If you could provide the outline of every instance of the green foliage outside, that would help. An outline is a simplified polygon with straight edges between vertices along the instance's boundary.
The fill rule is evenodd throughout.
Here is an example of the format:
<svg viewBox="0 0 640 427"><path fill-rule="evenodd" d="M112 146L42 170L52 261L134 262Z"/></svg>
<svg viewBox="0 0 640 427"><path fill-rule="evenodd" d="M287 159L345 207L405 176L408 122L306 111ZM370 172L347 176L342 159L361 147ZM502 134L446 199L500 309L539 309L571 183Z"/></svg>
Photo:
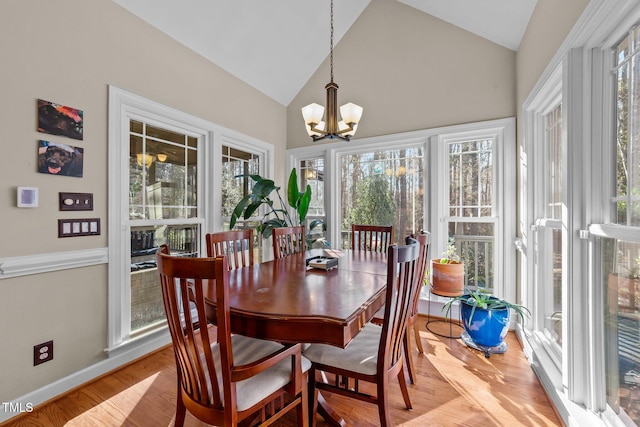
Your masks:
<svg viewBox="0 0 640 427"><path fill-rule="evenodd" d="M345 228L349 228L351 224L394 224L396 208L389 186L388 180L383 175L377 174L368 177L357 183L355 190L357 196L358 204L351 211L349 217L345 219Z"/></svg>

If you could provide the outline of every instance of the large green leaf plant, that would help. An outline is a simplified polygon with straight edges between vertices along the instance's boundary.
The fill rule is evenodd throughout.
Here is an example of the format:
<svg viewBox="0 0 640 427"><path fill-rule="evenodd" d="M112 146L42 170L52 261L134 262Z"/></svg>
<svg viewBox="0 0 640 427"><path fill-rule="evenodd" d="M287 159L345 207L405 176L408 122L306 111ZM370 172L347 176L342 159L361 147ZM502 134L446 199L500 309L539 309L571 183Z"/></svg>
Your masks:
<svg viewBox="0 0 640 427"><path fill-rule="evenodd" d="M259 231L265 239L271 237L273 228L304 225L312 196L311 188L308 184L304 192L299 191L297 173L296 168L292 168L289 178L287 189L287 201L294 214L293 219L280 194L280 187L275 185L274 180L266 179L257 174L243 175L237 177L250 177L254 182L251 193L247 194L236 206L232 213L230 221L230 229L234 228L238 219L242 218L246 220L251 218L263 205L267 207L261 221ZM316 219L309 226L306 237L306 245L311 248L317 241L324 246L328 246L328 242L322 238L311 238L311 231L320 226L325 229L324 221ZM274 205L273 192L277 198L278 206Z"/></svg>

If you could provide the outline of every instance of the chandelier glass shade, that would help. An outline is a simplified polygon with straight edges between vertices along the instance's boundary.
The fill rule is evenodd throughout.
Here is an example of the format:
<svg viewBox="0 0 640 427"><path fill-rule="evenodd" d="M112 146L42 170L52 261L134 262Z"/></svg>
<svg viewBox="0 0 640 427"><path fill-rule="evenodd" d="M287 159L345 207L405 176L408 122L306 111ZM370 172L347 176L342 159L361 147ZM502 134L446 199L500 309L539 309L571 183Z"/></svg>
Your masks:
<svg viewBox="0 0 640 427"><path fill-rule="evenodd" d="M147 168L148 167L155 161L155 156L148 154L138 153L136 156L137 163L140 167L144 164Z"/></svg>
<svg viewBox="0 0 640 427"><path fill-rule="evenodd" d="M342 120L338 121L337 96L338 85L333 80L333 0L331 0L330 15L331 28L330 29L330 82L325 86L326 92L326 116L324 121L325 107L315 103L310 104L302 108L302 113L307 132L315 142L322 139L340 139L349 141L356 131L359 122L363 112L363 108L353 103L348 103L340 107L340 113Z"/></svg>

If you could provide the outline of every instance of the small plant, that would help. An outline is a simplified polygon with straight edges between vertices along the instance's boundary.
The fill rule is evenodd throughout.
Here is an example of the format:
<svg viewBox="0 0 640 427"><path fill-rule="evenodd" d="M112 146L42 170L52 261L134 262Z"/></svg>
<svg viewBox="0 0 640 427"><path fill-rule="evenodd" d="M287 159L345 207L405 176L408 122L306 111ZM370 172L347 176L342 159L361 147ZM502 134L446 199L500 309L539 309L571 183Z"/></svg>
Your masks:
<svg viewBox="0 0 640 427"><path fill-rule="evenodd" d="M460 263L460 257L457 252L455 245L455 238L450 237L448 241L447 249L443 252L439 262L442 264L447 264Z"/></svg>
<svg viewBox="0 0 640 427"><path fill-rule="evenodd" d="M445 315L449 316L452 304L456 301L460 301L473 307L468 321L471 322L476 309L479 308L486 310L496 310L508 308L513 310L523 319L531 314L529 309L523 305L511 303L505 300L495 297L483 288L480 288L474 291L465 290L464 294L450 299L443 307L443 311L447 310Z"/></svg>
<svg viewBox="0 0 640 427"><path fill-rule="evenodd" d="M308 184L304 192L299 191L298 186L297 170L292 168L289 178L287 192L287 202L297 215L296 222L290 215L279 192L280 187L275 185L274 180L266 179L257 174L236 176L241 177L247 176L255 182L250 193L243 198L235 207L230 218L230 229L234 228L238 218L249 219L263 205L269 207L264 215L258 230L265 239L271 237L273 228L295 226L304 224L306 219L311 199L311 188ZM322 238L311 238L311 232L317 227L325 228L323 221L316 219L310 224L306 233L306 245L311 248L314 242L321 242L323 246L329 246L328 242ZM279 202L279 207L275 206L272 197L274 191Z"/></svg>

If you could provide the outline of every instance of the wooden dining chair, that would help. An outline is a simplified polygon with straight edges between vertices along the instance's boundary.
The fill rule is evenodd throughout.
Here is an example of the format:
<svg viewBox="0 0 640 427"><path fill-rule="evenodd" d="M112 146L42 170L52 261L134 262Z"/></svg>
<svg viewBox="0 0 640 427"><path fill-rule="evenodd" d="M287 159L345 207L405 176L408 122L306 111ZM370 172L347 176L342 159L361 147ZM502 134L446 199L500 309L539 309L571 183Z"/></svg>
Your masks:
<svg viewBox="0 0 640 427"><path fill-rule="evenodd" d="M306 251L305 234L305 226L294 226L292 227L281 227L272 229L273 250L274 258L279 259L292 254Z"/></svg>
<svg viewBox="0 0 640 427"><path fill-rule="evenodd" d="M415 240L412 244L400 247L393 245L388 248L388 261L384 320L381 326L368 322L345 348L322 344L311 344L303 353L312 363L309 378L309 397L312 403L312 415L317 410L319 390L354 398L363 401L377 404L381 426L392 426L392 422L389 404L389 393L388 388L391 381L397 377L407 410L412 408L404 375L403 360L403 342L415 293L419 291L422 281L418 276L420 248ZM360 388L359 381L375 384L376 394L371 394Z"/></svg>
<svg viewBox="0 0 640 427"><path fill-rule="evenodd" d="M388 247L394 243L394 226L363 225L359 224L352 224L352 233L351 237L352 247L353 250L366 250L380 252L386 252Z"/></svg>
<svg viewBox="0 0 640 427"><path fill-rule="evenodd" d="M234 269L252 265L254 262L253 239L253 229L237 230L219 232L206 234L207 257L214 257L226 255L228 259L229 268Z"/></svg>
<svg viewBox="0 0 640 427"><path fill-rule="evenodd" d="M412 384L417 383L417 378L411 345L411 332L413 331L415 343L419 354L425 354L420 335L420 330L417 322L418 318L418 308L420 296L420 289L415 294L410 313L407 329L403 346L404 350L405 362L408 368L409 380ZM430 243L430 233L426 232L410 236L405 239L408 244L411 239L418 241L420 248L418 276L424 280L426 269L428 265L428 254ZM379 310L371 321L382 326L384 315L384 307Z"/></svg>
<svg viewBox="0 0 640 427"><path fill-rule="evenodd" d="M300 344L288 345L232 334L230 328L229 287L229 270L227 257L206 258L172 257L168 248L165 244L158 251L156 256L168 326L171 335L177 369L178 387L175 426L183 426L187 409L196 418L208 424L230 426L235 426L242 421L269 425L295 408L297 412L298 425L308 426L307 374L311 363L302 356ZM208 286L215 286L217 333L217 341L211 338L206 328L198 328L194 323L189 304L195 301L198 317L206 318L204 289Z"/></svg>

